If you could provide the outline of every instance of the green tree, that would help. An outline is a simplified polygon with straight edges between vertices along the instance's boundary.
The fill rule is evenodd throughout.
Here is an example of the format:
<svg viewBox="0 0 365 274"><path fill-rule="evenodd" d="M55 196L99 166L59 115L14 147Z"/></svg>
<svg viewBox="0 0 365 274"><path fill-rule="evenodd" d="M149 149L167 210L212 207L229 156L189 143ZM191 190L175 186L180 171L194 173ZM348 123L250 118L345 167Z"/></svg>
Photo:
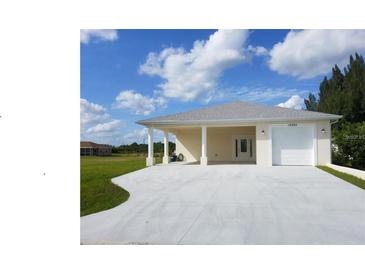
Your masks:
<svg viewBox="0 0 365 274"><path fill-rule="evenodd" d="M141 154L147 154L148 149L148 145L146 144L139 144L135 142L128 145L126 145L114 146L112 150L114 154L115 153L117 153L132 154L130 153L136 154L134 153ZM162 154L164 150L164 144L161 142L155 142L154 145L154 153L157 153ZM174 142L169 142L169 152L170 156L173 151L174 151L176 146Z"/></svg>
<svg viewBox="0 0 365 274"><path fill-rule="evenodd" d="M304 102L306 106L306 109L310 111L318 111L318 103L316 97L311 93L310 92L308 99L305 99Z"/></svg>
<svg viewBox="0 0 365 274"><path fill-rule="evenodd" d="M317 110L317 111L343 115L343 122L347 121L348 122L355 123L365 121L365 65L363 57L356 53L355 56L350 55L349 64L344 69L343 73L336 64L332 69L332 73L331 78L324 77L323 81L320 83L319 92L319 97L318 102L313 94L309 95L308 99L305 99L305 102L307 110Z"/></svg>
<svg viewBox="0 0 365 274"><path fill-rule="evenodd" d="M363 57L356 53L354 59L352 55L350 58L350 63L346 69L346 73L344 81L344 93L346 97L344 101L345 103L344 111L345 120L351 122L360 122L365 121L365 66Z"/></svg>
<svg viewBox="0 0 365 274"><path fill-rule="evenodd" d="M339 164L352 166L356 168L360 168L365 169L365 76L365 65L363 57L356 53L354 56L350 55L349 63L342 72L336 64L333 68L331 78L325 77L320 84L318 102L314 94L309 94L309 98L304 100L307 110L317 111L343 115L343 118L337 123L333 132L334 139L333 162Z"/></svg>
<svg viewBox="0 0 365 274"><path fill-rule="evenodd" d="M343 88L344 76L336 64L332 71L332 76L329 80L325 77L320 85L320 89L318 107L318 111L325 112L334 114L338 114L342 113L343 105L343 101L342 99L344 90Z"/></svg>
<svg viewBox="0 0 365 274"><path fill-rule="evenodd" d="M333 161L339 164L349 166L360 169L365 169L365 122L361 123L350 123L346 122L342 124L341 129L333 129L333 141L335 145L333 152Z"/></svg>

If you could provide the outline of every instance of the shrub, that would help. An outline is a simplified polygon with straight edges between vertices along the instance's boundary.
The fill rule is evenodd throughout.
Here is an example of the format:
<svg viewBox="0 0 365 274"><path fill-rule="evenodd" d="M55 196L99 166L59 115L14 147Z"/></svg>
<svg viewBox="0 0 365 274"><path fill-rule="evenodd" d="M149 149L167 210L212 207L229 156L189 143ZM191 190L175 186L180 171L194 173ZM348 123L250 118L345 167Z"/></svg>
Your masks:
<svg viewBox="0 0 365 274"><path fill-rule="evenodd" d="M339 129L333 129L333 145L332 149L333 161L336 164L344 165L352 167L359 169L365 169L365 122L360 123L343 123Z"/></svg>

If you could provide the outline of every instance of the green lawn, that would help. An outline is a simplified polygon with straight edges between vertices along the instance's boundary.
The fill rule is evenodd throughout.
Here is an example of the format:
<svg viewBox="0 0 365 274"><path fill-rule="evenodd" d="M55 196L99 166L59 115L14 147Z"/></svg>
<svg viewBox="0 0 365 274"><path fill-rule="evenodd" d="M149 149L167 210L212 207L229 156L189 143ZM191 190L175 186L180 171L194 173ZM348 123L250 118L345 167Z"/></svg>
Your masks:
<svg viewBox="0 0 365 274"><path fill-rule="evenodd" d="M363 180L359 178L346 173L341 172L333 169L326 166L319 166L317 167L331 174L348 182L365 190L365 180Z"/></svg>
<svg viewBox="0 0 365 274"><path fill-rule="evenodd" d="M129 192L120 187L111 183L111 178L137 170L145 167L145 156L131 155L124 155L116 154L109 157L85 156L81 156L81 184L80 189L81 193L80 200L80 214L82 216L112 208L128 200ZM160 162L159 158L155 161Z"/></svg>

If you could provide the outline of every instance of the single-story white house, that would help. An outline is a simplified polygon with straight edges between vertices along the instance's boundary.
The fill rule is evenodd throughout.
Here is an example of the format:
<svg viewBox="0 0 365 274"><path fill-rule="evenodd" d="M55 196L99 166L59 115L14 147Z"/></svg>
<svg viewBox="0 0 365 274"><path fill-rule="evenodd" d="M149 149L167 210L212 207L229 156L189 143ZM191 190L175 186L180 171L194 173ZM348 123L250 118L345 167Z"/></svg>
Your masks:
<svg viewBox="0 0 365 274"><path fill-rule="evenodd" d="M325 165L331 163L331 125L343 116L325 113L263 105L239 101L185 112L138 121L137 123L148 127L148 156L146 160L147 167L154 164L153 153L153 128L164 131L164 145L165 151L163 159L164 164L169 163L168 150L168 132L173 133L176 137L176 154L183 153L186 162L198 162L202 165L217 162L232 162L256 164L260 166L285 165Z"/></svg>

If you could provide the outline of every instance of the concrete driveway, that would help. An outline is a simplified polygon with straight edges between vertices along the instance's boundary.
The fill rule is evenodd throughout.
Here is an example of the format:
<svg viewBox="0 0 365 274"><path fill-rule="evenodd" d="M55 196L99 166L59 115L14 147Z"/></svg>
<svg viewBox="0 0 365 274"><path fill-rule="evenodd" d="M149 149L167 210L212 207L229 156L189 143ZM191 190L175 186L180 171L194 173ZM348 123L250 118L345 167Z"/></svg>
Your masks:
<svg viewBox="0 0 365 274"><path fill-rule="evenodd" d="M115 178L112 181L129 191L131 195L128 201L110 210L86 216L81 218L81 243L88 244L365 244L365 191L314 167L258 167L254 165L213 165L209 166L187 165L170 165L166 166L155 166Z"/></svg>

